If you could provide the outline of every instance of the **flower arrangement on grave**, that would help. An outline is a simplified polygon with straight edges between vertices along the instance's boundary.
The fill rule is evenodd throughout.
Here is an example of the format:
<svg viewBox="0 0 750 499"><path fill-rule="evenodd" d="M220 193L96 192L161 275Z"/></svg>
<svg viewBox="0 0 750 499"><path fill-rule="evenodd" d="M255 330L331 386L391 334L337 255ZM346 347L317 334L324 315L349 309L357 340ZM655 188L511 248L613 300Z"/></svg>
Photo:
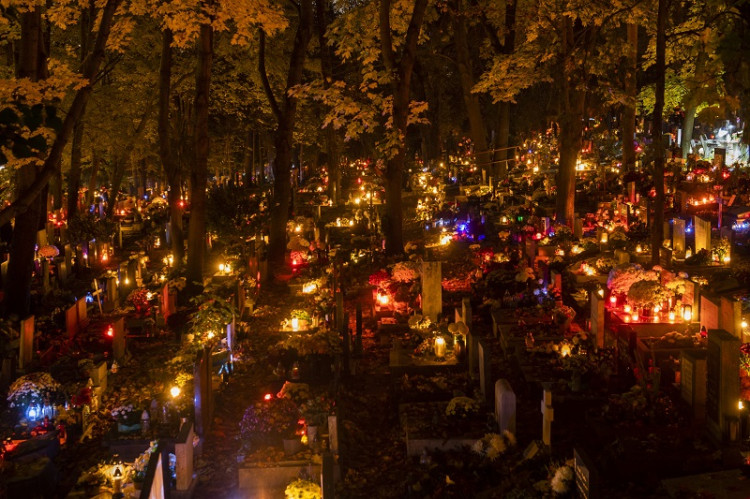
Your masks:
<svg viewBox="0 0 750 499"><path fill-rule="evenodd" d="M179 292L183 290L186 286L186 282L187 282L185 277L177 277L179 278L172 279L168 281L168 288L170 293L175 292Z"/></svg>
<svg viewBox="0 0 750 499"><path fill-rule="evenodd" d="M288 381L286 381L279 392L276 395L277 398L286 398L290 399L296 403L299 404L310 398L310 388L307 383L303 383Z"/></svg>
<svg viewBox="0 0 750 499"><path fill-rule="evenodd" d="M35 372L20 377L13 382L9 388L7 397L10 407L18 407L24 410L31 405L40 406L50 401L55 401L61 390L61 385L56 381L52 377L49 373L43 372Z"/></svg>
<svg viewBox="0 0 750 499"><path fill-rule="evenodd" d="M613 423L637 423L650 422L660 425L669 425L679 422L680 416L669 396L661 392L656 393L639 385L635 385L629 391L622 394L610 395L608 402L603 409L603 418Z"/></svg>
<svg viewBox="0 0 750 499"><path fill-rule="evenodd" d="M685 293L688 276L686 273L682 272L676 274L669 272L662 272L662 276L664 277L664 286L674 294L675 296L680 297Z"/></svg>
<svg viewBox="0 0 750 499"><path fill-rule="evenodd" d="M557 466L551 466L549 474L549 489L556 495L562 496L569 494L573 488L575 475L574 474L574 460L569 460Z"/></svg>
<svg viewBox="0 0 750 499"><path fill-rule="evenodd" d="M683 333L676 331L672 331L660 337L650 340L646 340L655 348L699 348L707 346L707 338L702 337L699 333L692 335Z"/></svg>
<svg viewBox="0 0 750 499"><path fill-rule="evenodd" d="M416 281L420 276L419 268L416 263L410 262L400 262L393 265L391 270L392 276L392 280L401 283L410 283Z"/></svg>
<svg viewBox="0 0 750 499"><path fill-rule="evenodd" d="M140 316L145 316L150 315L151 306L150 301L152 293L145 288L139 288L132 291L126 301L131 304L135 310L136 314Z"/></svg>
<svg viewBox="0 0 750 499"><path fill-rule="evenodd" d="M136 484L145 482L148 466L151 456L156 450L158 442L156 441L151 441L148 449L139 455L135 460L133 466L133 480Z"/></svg>
<svg viewBox="0 0 750 499"><path fill-rule="evenodd" d="M311 333L301 332L297 334L293 334L281 341L277 343L276 348L283 350L295 350L300 357L316 354L323 355L334 355L341 352L341 341L339 335L334 331L321 328Z"/></svg>
<svg viewBox="0 0 750 499"><path fill-rule="evenodd" d="M624 296L635 282L646 280L656 280L658 277L656 273L648 272L644 271L640 265L634 264L621 264L612 269L609 273L607 283L607 287L612 293Z"/></svg>
<svg viewBox="0 0 750 499"><path fill-rule="evenodd" d="M328 416L332 411L334 404L333 400L323 395L318 395L307 398L300 406L300 410L305 422L309 426L322 426L326 425Z"/></svg>
<svg viewBox="0 0 750 499"><path fill-rule="evenodd" d="M111 409L110 413L113 419L115 419L120 425L130 426L138 424L140 421L142 410L133 404L122 404Z"/></svg>
<svg viewBox="0 0 750 499"><path fill-rule="evenodd" d="M191 315L189 333L186 338L193 347L211 346L219 342L225 333L225 326L232 321L233 317L240 315L230 299L226 299L214 290L207 290L203 293L191 299L191 303L197 307L196 311Z"/></svg>
<svg viewBox="0 0 750 499"><path fill-rule="evenodd" d="M651 308L659 306L673 298L673 292L655 280L643 280L632 284L627 293L628 302L634 307L643 308Z"/></svg>
<svg viewBox="0 0 750 499"><path fill-rule="evenodd" d="M322 497L321 486L309 480L298 478L285 487L285 499L321 499Z"/></svg>
<svg viewBox="0 0 750 499"><path fill-rule="evenodd" d="M598 257L594 262L594 266L599 273L604 274L608 274L613 268L617 266L617 262L613 258L609 257Z"/></svg>
<svg viewBox="0 0 750 499"><path fill-rule="evenodd" d="M725 264L730 262L731 243L727 237L723 237L715 241L712 241L712 245L711 252L713 261Z"/></svg>
<svg viewBox="0 0 750 499"><path fill-rule="evenodd" d="M516 446L516 439L512 432L506 430L502 434L492 433L485 434L485 436L481 439L476 441L472 447L473 452L487 458L491 461L494 461L503 454L510 448Z"/></svg>
<svg viewBox="0 0 750 499"><path fill-rule="evenodd" d="M381 269L377 271L370 275L368 279L368 283L372 286L377 287L382 287L388 283L391 279L390 274L386 271Z"/></svg>
<svg viewBox="0 0 750 499"><path fill-rule="evenodd" d="M240 435L243 440L252 441L264 440L268 436L279 436L283 438L292 437L297 429L299 414L298 406L291 399L271 397L267 400L254 403L246 409L240 424Z"/></svg>
<svg viewBox="0 0 750 499"><path fill-rule="evenodd" d="M77 486L83 488L94 488L106 486L109 478L108 471L109 466L103 463L99 463L84 471L79 477L77 481Z"/></svg>
<svg viewBox="0 0 750 499"><path fill-rule="evenodd" d="M572 241L574 237L572 229L568 226L563 224L554 224L551 231L550 235L554 234L554 237L557 243Z"/></svg>
<svg viewBox="0 0 750 499"><path fill-rule="evenodd" d="M552 317L555 324L559 326L564 326L569 325L571 321L575 318L576 314L575 310L573 308L566 305L557 305L552 311Z"/></svg>
<svg viewBox="0 0 750 499"><path fill-rule="evenodd" d="M711 255L708 250L704 248L694 254L685 260L685 265L698 266L702 266L711 264L712 259Z"/></svg>
<svg viewBox="0 0 750 499"><path fill-rule="evenodd" d="M409 317L408 322L409 327L414 330L422 332L426 332L430 330L433 326L433 325L429 317L425 316L424 317L418 314L416 314Z"/></svg>
<svg viewBox="0 0 750 499"><path fill-rule="evenodd" d="M445 409L445 415L452 418L466 418L478 413L480 409L480 405L479 402L472 398L464 396L459 396L451 399Z"/></svg>
<svg viewBox="0 0 750 499"><path fill-rule="evenodd" d="M750 343L743 343L740 348L740 366L742 371L748 376L750 376Z"/></svg>
<svg viewBox="0 0 750 499"><path fill-rule="evenodd" d="M525 283L530 280L534 280L535 278L534 270L530 268L526 267L520 267L514 278L516 282L521 283Z"/></svg>

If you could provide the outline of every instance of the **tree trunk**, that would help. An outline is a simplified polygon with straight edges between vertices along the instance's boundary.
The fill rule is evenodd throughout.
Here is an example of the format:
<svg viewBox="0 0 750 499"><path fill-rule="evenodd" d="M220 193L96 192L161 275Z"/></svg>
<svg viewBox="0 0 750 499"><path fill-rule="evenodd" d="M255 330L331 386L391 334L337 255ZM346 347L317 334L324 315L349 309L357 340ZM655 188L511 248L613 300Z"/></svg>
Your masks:
<svg viewBox="0 0 750 499"><path fill-rule="evenodd" d="M100 164L100 157L95 148L92 152L92 164L86 197L86 201L88 205L92 204L95 200L93 194L96 190L97 184L97 180Z"/></svg>
<svg viewBox="0 0 750 499"><path fill-rule="evenodd" d="M5 283L4 306L7 315L15 314L19 318L24 318L30 313L30 296L37 229L41 212L42 196L38 194L29 201L28 209L16 216L11 242L7 278ZM21 34L18 63L16 70L16 78L27 78L36 83L45 72L42 68L47 64L43 46L41 9L37 8L21 15ZM37 165L24 165L16 172L16 191L18 197L33 184L37 174Z"/></svg>
<svg viewBox="0 0 750 499"><path fill-rule="evenodd" d="M393 49L390 24L391 0L381 0L379 16L380 20L380 33L381 51L384 65L391 74L392 98L392 119L394 132L398 134L398 148L387 161L386 176L386 219L384 225L384 230L386 241L386 255L398 255L403 253L403 215L401 194L405 162L406 136L409 110L411 77L414 65L419 34L422 25L428 0L415 0L412 13L400 59L397 64Z"/></svg>
<svg viewBox="0 0 750 499"><path fill-rule="evenodd" d="M495 169L490 161L486 137L486 129L478 95L471 92L474 86L474 78L471 60L471 54L469 50L466 27L461 5L461 0L457 0L457 6L458 12L453 16L454 37L456 52L456 60L462 89L462 93L470 128L470 132L477 164L481 170L486 170L490 176L495 174Z"/></svg>
<svg viewBox="0 0 750 499"><path fill-rule="evenodd" d="M195 156L193 167L190 174L190 186L191 190L190 201L190 221L188 231L187 281L191 286L196 283L201 287L203 280L203 272L206 249L206 190L208 169L209 139L208 129L210 80L213 60L213 29L211 23L201 24L198 45L198 64L196 80L195 111L195 128L194 132ZM206 10L211 10L214 0L204 0L203 5Z"/></svg>
<svg viewBox="0 0 750 499"><path fill-rule="evenodd" d="M316 13L318 33L318 38L321 62L321 70L324 88L328 89L333 81L333 59L326 34L328 23L327 9L332 8L330 1L317 0L316 5ZM340 201L341 177L341 170L336 131L331 123L326 128L325 138L326 144L326 154L328 158L328 195L334 204L338 205Z"/></svg>
<svg viewBox="0 0 750 499"><path fill-rule="evenodd" d="M260 37L259 70L264 89L277 119L278 125L274 137L275 154L274 167L274 193L270 216L269 247L269 263L274 273L279 271L285 266L286 246L286 228L289 216L291 196L291 166L293 150L293 131L297 107L297 98L289 95L289 90L301 82L307 48L312 35L312 0L302 0L300 4L299 21L290 58L286 87L281 106L277 103L269 84L265 67L265 35L261 30Z"/></svg>
<svg viewBox="0 0 750 499"><path fill-rule="evenodd" d="M692 146L691 144L693 136L695 120L697 110L697 106L691 102L686 107L681 140L681 150L683 158L687 158L692 151Z"/></svg>
<svg viewBox="0 0 750 499"><path fill-rule="evenodd" d="M512 103L503 101L499 103L498 116L498 134L496 147L499 149L494 156L497 166L496 171L499 179L503 179L507 176L509 159L515 159L512 154L509 155L508 149L509 145L510 125L511 109Z"/></svg>
<svg viewBox="0 0 750 499"><path fill-rule="evenodd" d="M84 130L84 125L83 120L79 120L74 129L71 145L71 159L70 170L68 176L68 189L67 210L69 218L75 215L78 210L78 203L80 186L81 170L82 145Z"/></svg>
<svg viewBox="0 0 750 499"><path fill-rule="evenodd" d="M253 178L254 136L254 131L247 131L245 146L243 150L242 167L244 174L245 181L244 182L245 185L251 185Z"/></svg>
<svg viewBox="0 0 750 499"><path fill-rule="evenodd" d="M622 163L625 170L634 168L636 162L634 139L635 135L636 113L637 71L637 56L638 38L637 25L631 23L627 25L627 42L629 50L626 62L626 71L624 89L627 101L627 104L623 106L621 117L622 137Z"/></svg>
<svg viewBox="0 0 750 499"><path fill-rule="evenodd" d="M170 219L170 236L175 268L180 268L183 262L184 254L183 207L179 204L182 200L182 192L181 188L182 178L181 165L173 159L169 123L171 84L172 52L171 44L173 36L171 31L167 29L163 32L159 79L159 96L158 135L160 159L169 184L168 199Z"/></svg>
<svg viewBox="0 0 750 499"><path fill-rule="evenodd" d="M667 11L667 0L658 0L658 8L656 38L656 62L655 66L656 78L655 100L654 104L653 119L654 168L653 177L656 194L654 202L651 232L652 238L651 253L653 265L660 265L660 250L663 244L664 234L663 228L664 222L665 197L664 190L664 165L665 161L664 146L662 135L662 121L665 93L665 30Z"/></svg>
<svg viewBox="0 0 750 499"><path fill-rule="evenodd" d="M582 114L577 114L573 116L565 116L560 119L559 147L560 155L557 184L557 222L572 226L574 221L575 207L576 167L578 155L582 145ZM578 94L581 93L571 89L571 92Z"/></svg>

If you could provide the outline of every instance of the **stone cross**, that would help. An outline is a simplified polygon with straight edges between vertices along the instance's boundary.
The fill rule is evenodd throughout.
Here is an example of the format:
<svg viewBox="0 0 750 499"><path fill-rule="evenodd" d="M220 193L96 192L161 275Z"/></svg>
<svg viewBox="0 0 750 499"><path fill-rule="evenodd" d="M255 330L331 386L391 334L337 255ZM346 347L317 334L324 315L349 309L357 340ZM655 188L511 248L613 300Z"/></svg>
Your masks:
<svg viewBox="0 0 750 499"><path fill-rule="evenodd" d="M92 283L93 290L92 295L97 301L98 306L100 314L103 314L102 303L101 297L102 291L100 287L99 288L98 280L94 279Z"/></svg>
<svg viewBox="0 0 750 499"><path fill-rule="evenodd" d="M551 446L551 437L552 423L554 419L554 410L552 406L552 390L546 387L543 391L543 398L541 402L541 412L543 416L543 443L548 446Z"/></svg>

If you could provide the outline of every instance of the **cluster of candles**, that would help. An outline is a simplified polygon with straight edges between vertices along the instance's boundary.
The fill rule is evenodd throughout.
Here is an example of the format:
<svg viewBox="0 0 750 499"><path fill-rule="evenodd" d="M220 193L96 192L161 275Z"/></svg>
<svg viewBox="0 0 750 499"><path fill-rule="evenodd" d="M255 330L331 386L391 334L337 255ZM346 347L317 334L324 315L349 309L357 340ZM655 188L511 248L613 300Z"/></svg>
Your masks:
<svg viewBox="0 0 750 499"><path fill-rule="evenodd" d="M670 322L674 322L677 318L677 313L673 308L666 312L665 312L660 305L656 305L653 310L654 314L653 318L653 322L659 322L662 316L666 315L666 319ZM638 311L632 309L632 308L629 304L625 304L622 309L624 322L638 322L640 318ZM683 305L682 307L680 316L683 321L688 322L692 321L692 305ZM617 296L611 295L609 299L611 307L617 307Z"/></svg>

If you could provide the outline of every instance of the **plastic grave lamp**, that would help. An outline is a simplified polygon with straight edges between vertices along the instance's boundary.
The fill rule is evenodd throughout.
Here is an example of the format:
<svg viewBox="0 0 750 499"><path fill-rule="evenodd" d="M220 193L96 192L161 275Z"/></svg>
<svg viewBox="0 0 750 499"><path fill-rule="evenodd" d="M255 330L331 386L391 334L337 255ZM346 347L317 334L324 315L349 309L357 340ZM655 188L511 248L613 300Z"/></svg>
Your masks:
<svg viewBox="0 0 750 499"><path fill-rule="evenodd" d="M390 299L389 295L382 293L378 293L377 295L377 299L378 303L382 305L386 305L388 304Z"/></svg>
<svg viewBox="0 0 750 499"><path fill-rule="evenodd" d="M670 310L668 314L668 317L670 322L674 322L675 318L676 318L676 314L675 314L674 310Z"/></svg>
<svg viewBox="0 0 750 499"><path fill-rule="evenodd" d="M612 306L616 306L617 302L617 298L614 294L612 295L611 295L609 299L610 303Z"/></svg>
<svg viewBox="0 0 750 499"><path fill-rule="evenodd" d="M107 328L106 332L106 336L110 338L113 338L114 336L114 329L113 325L110 324Z"/></svg>
<svg viewBox="0 0 750 499"><path fill-rule="evenodd" d="M294 316L291 320L291 326L293 331L298 331L299 329L299 318L295 317Z"/></svg>
<svg viewBox="0 0 750 499"><path fill-rule="evenodd" d="M179 387L175 386L172 386L170 389L170 393L172 397L172 398L176 398L180 395L181 391Z"/></svg>
<svg viewBox="0 0 750 499"><path fill-rule="evenodd" d="M690 305L684 305L682 308L682 317L684 321L688 322L692 321L692 306Z"/></svg>
<svg viewBox="0 0 750 499"><path fill-rule="evenodd" d="M631 315L633 321L636 322L639 320L639 314L637 312L633 312Z"/></svg>
<svg viewBox="0 0 750 499"><path fill-rule="evenodd" d="M266 393L264 396L264 400L267 401L268 401L272 400L273 396L271 393Z"/></svg>

